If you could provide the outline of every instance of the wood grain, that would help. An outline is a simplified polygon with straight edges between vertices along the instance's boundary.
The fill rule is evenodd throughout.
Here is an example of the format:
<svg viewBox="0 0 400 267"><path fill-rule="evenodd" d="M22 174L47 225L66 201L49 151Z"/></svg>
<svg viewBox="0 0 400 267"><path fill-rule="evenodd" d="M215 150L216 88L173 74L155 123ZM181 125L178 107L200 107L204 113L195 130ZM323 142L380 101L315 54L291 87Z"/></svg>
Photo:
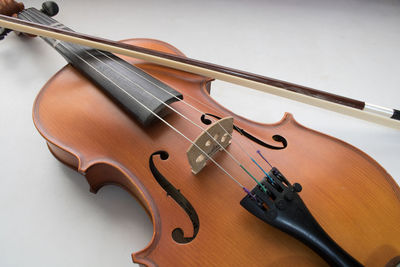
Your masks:
<svg viewBox="0 0 400 267"><path fill-rule="evenodd" d="M197 176L193 175L186 158L186 151L190 144L164 124L158 123L143 129L98 89L69 65L54 76L44 87L35 101L33 117L36 127L45 138L56 157L85 175L94 193L105 184L118 184L127 190L139 200L152 218L154 234L148 246L141 251L132 254L133 261L148 266L294 266L324 266L324 261L302 243L260 221L242 208L238 203L244 196L242 189L235 184L215 166L209 164ZM210 98L207 89L211 80L204 77L147 63L141 60L126 59L181 92L187 102L202 110L223 117L234 116L235 124L261 139L274 143L272 136L276 134L284 136L288 142L288 148L280 150L271 150L255 145L292 182L299 182L303 185L302 197L312 213L331 237L360 262L367 266L383 266L400 253L400 190L388 173L369 156L345 142L301 126L287 113L279 123L269 125L257 123L238 116L227 110ZM177 203L169 197L152 176L148 163L150 155L159 149L169 152L168 160L156 159L156 164L162 174L191 202L199 216L200 230L195 239L187 244L178 244L171 237L172 230L180 226L189 237L193 232L190 220ZM255 184L237 167L226 154L218 153L215 159L236 178L250 189ZM200 134L200 130L195 128L176 114L169 114L165 119L193 140ZM170 53L181 54L175 48L162 42L137 38L126 43ZM232 144L227 149L253 172L258 173L237 145ZM201 116L179 101L172 106L199 124ZM238 139L250 151L249 141L234 131L233 138ZM198 100L208 105L199 104Z"/></svg>

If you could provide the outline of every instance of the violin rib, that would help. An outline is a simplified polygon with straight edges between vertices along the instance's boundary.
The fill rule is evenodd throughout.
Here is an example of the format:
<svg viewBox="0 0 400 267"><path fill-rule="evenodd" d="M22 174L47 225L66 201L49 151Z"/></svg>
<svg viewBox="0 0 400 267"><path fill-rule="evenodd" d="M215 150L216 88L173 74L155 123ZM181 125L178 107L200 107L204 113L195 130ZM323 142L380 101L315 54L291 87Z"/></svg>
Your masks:
<svg viewBox="0 0 400 267"><path fill-rule="evenodd" d="M56 157L85 175L94 193L103 185L111 183L118 184L137 197L152 218L154 233L150 244L141 251L132 254L133 261L148 266L292 266L325 266L325 262L306 246L286 234L266 225L243 209L239 203L246 194L211 164L194 176L186 157L187 143L166 125L158 123L146 128L122 111L101 90L71 67L67 65L44 86L35 102L33 115L36 127L45 138ZM131 63L179 91L191 104L204 109L194 98L212 107L206 111L221 117L233 116L236 125L255 137L281 145L270 137L277 135L284 136L287 146L283 149L268 149L256 143L267 158L272 159L281 172L303 185L302 198L311 212L327 233L350 254L366 266L383 266L400 253L400 228L394 227L400 220L400 190L388 173L370 157L356 148L344 142L300 125L288 114L279 122L271 125L256 123L238 116L223 107L210 98L207 90L211 79L146 63L142 60L126 59ZM185 211L156 181L149 168L149 158L155 151L166 151L169 155L168 159L153 157L157 170L186 197L198 215L200 227L198 233L194 235L193 223ZM199 131L175 114L165 116L167 121L182 131L193 140L199 135ZM162 42L145 39L127 40L127 43L171 53L179 53L175 48ZM201 114L192 111L179 100L171 105L194 121L201 123ZM187 243L178 243L173 238L173 233L176 228L181 228L186 237L195 237ZM242 171L231 168L232 174L248 188L254 187L253 182L242 175ZM217 153L214 158L223 166L228 167L233 164L225 153ZM231 144L227 149L244 162L246 157L238 147ZM233 130L233 138L247 145L247 137ZM85 98L85 106L79 103Z"/></svg>

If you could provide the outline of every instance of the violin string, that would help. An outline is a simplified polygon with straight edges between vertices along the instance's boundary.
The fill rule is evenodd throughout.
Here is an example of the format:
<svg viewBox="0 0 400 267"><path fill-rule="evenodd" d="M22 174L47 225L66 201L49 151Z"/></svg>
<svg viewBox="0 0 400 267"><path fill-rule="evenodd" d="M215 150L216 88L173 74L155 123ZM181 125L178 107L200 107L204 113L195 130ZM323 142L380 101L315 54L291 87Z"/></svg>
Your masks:
<svg viewBox="0 0 400 267"><path fill-rule="evenodd" d="M191 120L181 113L175 109L168 105L148 91L124 75L119 72L111 66L104 64L109 68L123 77L130 82L150 95L156 99L162 104L181 116L196 126L204 131L205 129ZM234 160L237 165L248 175L265 191L266 191L265 187L228 151L210 134L206 131L205 131L210 138L217 144L219 145L222 150L228 154L230 158ZM147 78L131 69L129 69L121 63L110 57L105 53L100 50L96 50L111 60L112 60L130 72L132 72L144 79L165 92L176 98L180 100L179 98L163 88L149 80ZM240 148L251 160L269 179L271 179L268 174L249 154L232 136L222 125L218 124L232 139ZM63 25L48 17L43 14L39 13L43 20L47 23L54 24L54 22L60 24L60 26L64 26ZM201 114L205 114L199 110L195 107L185 101L181 100L184 103ZM84 50L87 54L99 61L103 63L103 61L87 51L88 50Z"/></svg>
<svg viewBox="0 0 400 267"><path fill-rule="evenodd" d="M217 137L213 137L206 129L195 122L171 106L167 104L156 96L132 80L116 70L116 69L107 64L105 64L107 67L120 75L125 79L134 85L141 89L146 93L150 95L159 102L163 105L177 114L186 120L206 133L224 152L228 154L228 155L248 176L252 179L266 192L266 188L246 169L243 164L238 161L221 143L216 140ZM84 52L100 62L104 63L103 61L85 49ZM175 97L179 100L179 98L158 85L157 86L165 92L170 94ZM226 129L222 125L218 124L225 132L227 134L232 137ZM260 168L260 166L256 163ZM107 54L102 53L105 55Z"/></svg>
<svg viewBox="0 0 400 267"><path fill-rule="evenodd" d="M102 73L96 68L76 53L69 48L63 43L60 42L56 45L61 45L72 53L85 63L90 67L112 83L128 96L138 103L140 105L147 110L173 130L177 133L183 137L197 148L202 153L235 182L247 193L251 192L245 187L227 171L211 157L206 153L195 143L191 139L186 136L180 131L174 127L160 116L154 112L144 104L139 101L133 96L131 95L125 90L117 84ZM28 13L20 14L20 16L24 18L29 20L29 17L34 20L38 20L41 21L39 17L33 14ZM138 85L136 85L140 88L145 89ZM44 23L49 22L48 20Z"/></svg>
<svg viewBox="0 0 400 267"><path fill-rule="evenodd" d="M223 151L227 153L232 160L252 179L265 191L266 191L265 187L246 169L243 164L242 164L228 151L208 132L202 127L193 121L188 118L183 114L178 111L165 103L160 99L121 73L111 66L104 64L109 68L120 75L125 79L144 91L145 92L150 95L162 104L170 109L191 123L205 132ZM128 68L119 62L109 56L105 53L100 50L96 50L111 60L112 60L130 72L134 73L147 81L166 93L170 95L178 100L180 100L178 97L148 79L139 73L133 70ZM268 175L261 167L248 153L239 143L237 143L242 151L244 151L249 157L261 170L263 173ZM52 19L40 13L40 15L44 22L52 24L59 23ZM181 101L201 114L205 114L199 110L195 107L185 101ZM103 63L103 61L92 54L89 51L85 50L83 51L95 59ZM222 125L218 124L225 132L226 134L230 136L235 143L236 143L232 136ZM63 26L60 22L59 25Z"/></svg>
<svg viewBox="0 0 400 267"><path fill-rule="evenodd" d="M100 50L97 50L102 54L111 60L115 62L127 70L139 76L155 86L166 93L170 95L191 108L196 111L200 114L205 114L201 110L184 100L179 99L179 98L167 90L158 85L137 72L133 69L129 69L118 61L113 58L109 57L107 54ZM221 124L218 124L221 129L229 136L231 137L231 139L247 156L271 181L273 179L269 175L260 165L249 153L246 149L244 149L241 143L235 139L233 137ZM224 152L228 153L235 162L265 191L266 191L265 187L240 163L237 159L220 144L219 145L218 141L207 132L207 133L224 151ZM255 144L250 143L255 152L257 150L257 153L260 154L263 159L272 167L266 159L261 154L260 150L255 149L257 148L253 145ZM173 110L177 113L180 114L179 112L169 106L158 99L161 102L166 106ZM197 124L192 121L191 122L201 129L205 130L204 128ZM196 101L210 108L210 106L198 100ZM242 129L237 128L241 135L243 135ZM135 83L127 77L123 75L125 79ZM96 57L85 50L89 54L96 58ZM184 117L188 120L190 120L183 115L181 116ZM146 91L148 93L154 96L150 92ZM191 96L191 98L196 99Z"/></svg>
<svg viewBox="0 0 400 267"><path fill-rule="evenodd" d="M254 151L256 151L259 156L271 167L269 168L273 168L273 166L271 164L261 152L252 142L248 142ZM263 173L268 177L271 182L273 182L273 180L269 175L253 158L246 150L242 148L242 151L246 153L248 157L252 160L254 164L256 164ZM215 108L210 105L203 102L197 99L190 95L186 95L186 97L188 97L192 99L194 101L214 111L215 112L219 112ZM243 130L238 127L236 127L236 128L243 137L244 135ZM198 110L196 107L192 107L194 108ZM238 145L241 147L242 147L239 143ZM192 105L188 103L188 105L190 105L191 106ZM232 139L233 141L233 136Z"/></svg>
<svg viewBox="0 0 400 267"><path fill-rule="evenodd" d="M112 58L102 51L100 50L95 50L97 51L118 64L130 72L134 73L165 92L169 94L176 99L181 101L187 105L201 114L205 114L204 113L192 105L185 101L181 100L170 92L166 90L160 86L154 83L139 73L133 70L134 69L129 69L118 61ZM196 126L204 131L205 129L188 118L175 109L170 106L166 104L161 100L127 77L105 63L105 65L117 73L136 86L152 96L165 106L172 110ZM207 135L212 139L213 139L215 143L219 145L222 150L228 154L230 158L234 160L239 167L265 191L266 189L243 165L229 152L212 136L206 131ZM270 176L268 174L249 154L242 146L239 142L237 142L227 130L220 124L218 124L225 132L226 134L230 136L234 143L236 143L239 147L250 159L267 177L271 180ZM60 26L65 26L58 22L48 17L41 13L39 13L43 20L47 22L52 24L56 23ZM99 61L102 62L99 58L85 50L84 50L87 54ZM262 158L269 163L263 156ZM239 128L240 133L243 134ZM255 148L253 144L252 143L252 147ZM259 155L261 153L258 151Z"/></svg>
<svg viewBox="0 0 400 267"><path fill-rule="evenodd" d="M203 131L226 153L227 153L230 158L248 175L261 187L266 191L265 187L245 168L243 164L238 161L223 145L204 128L171 106L167 104L156 96L142 87L132 80L116 70L116 69L108 65L105 65L111 69L136 86L141 89L148 94L165 106L171 110ZM91 56L97 60L103 63L103 61L92 54L86 50L84 50L87 54ZM180 99L160 86L155 85L167 93L178 99ZM231 134L220 124L218 124L225 132L228 135L233 139ZM256 164L260 169L266 173L257 162ZM109 57L104 52L103 54ZM244 152L248 155L247 151ZM183 103L187 103L184 100ZM250 157L253 161L255 160ZM98 51L102 53L99 49ZM133 71L133 69L132 72L137 73Z"/></svg>
<svg viewBox="0 0 400 267"><path fill-rule="evenodd" d="M117 73L122 77L148 94L168 108L189 122L203 131L214 141L219 145L221 149L225 152L239 165L241 165L239 161L229 152L208 132L204 130L207 130L201 126L176 109L167 104L159 98L141 86L124 75L116 70L116 69L108 65L105 65L116 73ZM104 63L103 61L91 53L86 50L84 50L84 52L92 57L102 63ZM166 91L168 90L163 89Z"/></svg>
<svg viewBox="0 0 400 267"><path fill-rule="evenodd" d="M272 168L274 167L271 164L261 152L252 142L249 142L250 145L254 151L256 151L259 156ZM215 108L197 99L190 95L185 95L190 98L194 101L214 111L215 112L219 112ZM242 151L244 151L251 159L266 175L271 181L273 181L272 179L267 172L265 172L263 168L255 161L253 161L253 158L248 154L246 150L243 149ZM243 130L238 127L236 128L243 137L244 135Z"/></svg>
<svg viewBox="0 0 400 267"><path fill-rule="evenodd" d="M128 96L130 97L139 104L154 115L156 117L168 126L187 140L193 145L210 160L215 164L222 170L233 180L240 186L243 188L245 187L219 164L202 149L194 142L180 131L165 120L160 116L154 112L149 108L138 100L133 96L131 95L121 87L118 85L113 81L103 74L93 66L77 54L75 53L70 49L71 52L80 59L97 72L116 86ZM60 43L58 44L62 45L64 48L68 49L64 44Z"/></svg>
<svg viewBox="0 0 400 267"><path fill-rule="evenodd" d="M153 82L134 70L135 69L129 69L118 61L113 58L109 57L107 54L100 50L97 50L102 54L111 60L115 62L127 70L139 76L160 89L161 90L170 95L191 108L196 111L200 114L205 114L197 108L186 101L180 99L172 93ZM267 177L271 179L268 174L255 160L243 147L240 142L241 141L236 141L230 133L220 124L218 124L221 129L229 136L230 136L233 142L238 145L238 146L249 158ZM254 180L264 189L265 189L263 185L257 181L255 177L249 173L245 167L241 164L224 148L219 144L222 149L231 156L242 169ZM210 106L197 100L197 101L206 106L210 108ZM191 122L203 130L206 130L193 122ZM254 152L256 149L254 145L255 144L251 144L254 150ZM242 130L238 128L241 135L243 135ZM210 134L208 134L212 139L218 143ZM128 80L132 81L124 75L124 77ZM94 57L96 56L90 54ZM191 96L191 98L196 99ZM164 105L169 106L164 103ZM188 96L190 95L185 95Z"/></svg>
<svg viewBox="0 0 400 267"><path fill-rule="evenodd" d="M204 114L204 112L203 112L196 107L191 104L183 99L183 100L180 99L176 96L170 92L147 78L134 70L135 69L130 69L125 66L118 61L108 55L102 51L98 50L99 52L111 60L115 62L120 65L120 66L144 79L158 88L166 93L170 95L178 100L191 108L196 111L200 114ZM225 133L229 135L232 139L240 148L250 159L254 160L249 154L243 147L240 143L240 141L236 141L230 133L220 124L218 124L223 130ZM185 95L195 100L199 103L209 108L213 108L211 106L198 100L193 97L189 95ZM243 134L242 129L238 128L238 132L239 131L242 136ZM253 144L252 143L255 152L257 150Z"/></svg>
<svg viewBox="0 0 400 267"><path fill-rule="evenodd" d="M248 171L244 165L237 160L221 143L216 140L217 137L212 136L206 129L195 122L182 113L171 106L167 104L159 98L132 80L116 70L116 69L107 64L105 64L108 68L119 74L122 77L148 94L158 101L163 105L177 114L189 122L203 131L226 153L227 153L230 158L248 175L261 187L266 191L265 187ZM104 63L103 61L85 49L84 52L100 62ZM171 94L174 97L179 98L158 85L156 86L161 89L167 93ZM220 124L218 124L225 132L227 134L232 137L226 129ZM256 163L260 168L260 166Z"/></svg>
<svg viewBox="0 0 400 267"><path fill-rule="evenodd" d="M183 100L180 99L176 96L170 92L147 78L134 70L135 69L130 69L105 53L103 51L99 50L98 49L99 52L111 60L115 62L128 71L129 71L144 79L166 93L170 95L191 108L196 111L200 114L204 114L204 112L203 112L196 107L191 104L183 99ZM261 171L269 177L268 173L259 165L249 153L246 149L244 149L241 143L241 141L236 141L230 133L220 124L218 124L223 130L226 134L230 136L233 142L235 142L238 146L251 160L254 163L261 169ZM207 104L200 101L193 97L189 95L184 96L189 97L199 103L207 107L216 111L214 108ZM250 142L251 145L255 152L256 150L258 154L262 153L255 147L255 145ZM237 128L240 134L244 135L241 129ZM272 167L272 165L261 155L264 160ZM228 152L224 149L228 154L230 152Z"/></svg>

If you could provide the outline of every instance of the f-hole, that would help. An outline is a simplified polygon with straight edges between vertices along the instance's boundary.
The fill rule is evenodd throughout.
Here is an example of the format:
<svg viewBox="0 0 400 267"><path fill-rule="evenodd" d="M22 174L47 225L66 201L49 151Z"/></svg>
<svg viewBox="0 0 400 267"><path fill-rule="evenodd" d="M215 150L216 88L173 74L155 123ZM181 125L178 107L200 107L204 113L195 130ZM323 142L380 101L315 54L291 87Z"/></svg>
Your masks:
<svg viewBox="0 0 400 267"><path fill-rule="evenodd" d="M281 142L282 146L274 146L267 143L259 139L247 132L243 129L235 125L234 124L233 129L240 133L242 135L254 142L269 149L278 150L286 148L288 144L286 139L282 136L280 135L276 135L272 136L272 139L277 142ZM221 119L221 117L208 113L206 113L201 116L201 120L204 124L209 125L213 122L209 119L205 117L209 116L219 120Z"/></svg>
<svg viewBox="0 0 400 267"><path fill-rule="evenodd" d="M155 179L166 192L168 196L172 197L183 209L187 214L192 222L194 231L193 237L184 237L184 233L181 228L177 228L172 231L172 237L176 242L181 243L188 243L192 241L196 236L199 230L199 219L197 214L195 210L188 200L184 197L180 190L175 188L158 170L155 165L153 159L154 156L159 155L161 160L168 160L169 154L165 151L158 151L153 153L150 157L149 162L150 169Z"/></svg>

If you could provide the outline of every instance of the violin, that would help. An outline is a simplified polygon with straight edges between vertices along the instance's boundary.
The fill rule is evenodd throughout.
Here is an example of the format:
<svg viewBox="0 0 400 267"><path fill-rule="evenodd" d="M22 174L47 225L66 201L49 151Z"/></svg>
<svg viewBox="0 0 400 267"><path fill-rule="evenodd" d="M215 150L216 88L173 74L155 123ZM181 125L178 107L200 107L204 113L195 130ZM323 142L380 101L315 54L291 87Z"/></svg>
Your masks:
<svg viewBox="0 0 400 267"><path fill-rule="evenodd" d="M244 118L225 108L210 97L211 78L150 63L140 59L130 58L45 37L43 38L71 63L49 80L37 96L33 110L34 123L54 156L62 162L85 176L92 192L96 192L105 185L114 184L122 187L135 197L147 211L153 225L153 237L146 248L132 254L133 262L148 266L185 266L189 265L228 266L289 266L296 264L307 266L320 266L328 263L334 266L378 266L399 264L400 233L397 227L400 218L399 199L399 188L387 172L369 156L349 144L303 126L287 113L280 122L273 124L260 124ZM72 30L51 17L55 5L45 5L41 11L33 8L14 11L20 19L63 29ZM183 53L168 43L147 39L129 39L125 43L183 57ZM311 227L301 225L308 217L308 210L312 216ZM299 225L294 230L287 225Z"/></svg>

